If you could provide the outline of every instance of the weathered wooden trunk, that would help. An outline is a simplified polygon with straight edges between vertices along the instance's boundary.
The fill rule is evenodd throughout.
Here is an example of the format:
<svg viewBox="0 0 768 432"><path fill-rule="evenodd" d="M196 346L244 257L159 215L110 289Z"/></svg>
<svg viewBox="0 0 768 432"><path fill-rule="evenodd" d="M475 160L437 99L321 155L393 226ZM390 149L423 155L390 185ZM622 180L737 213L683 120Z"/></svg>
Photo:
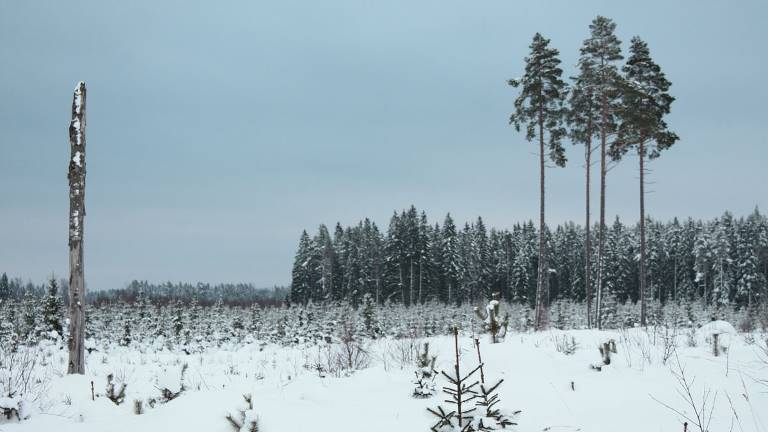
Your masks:
<svg viewBox="0 0 768 432"><path fill-rule="evenodd" d="M69 137L71 152L69 163L68 176L70 189L69 196L70 205L69 216L69 258L70 266L69 289L69 337L68 341L69 355L68 374L85 374L84 336L85 316L84 318L85 296L83 242L85 207L84 203L86 168L85 162L86 92L85 82L79 82L74 92L72 108L72 118L69 128Z"/></svg>

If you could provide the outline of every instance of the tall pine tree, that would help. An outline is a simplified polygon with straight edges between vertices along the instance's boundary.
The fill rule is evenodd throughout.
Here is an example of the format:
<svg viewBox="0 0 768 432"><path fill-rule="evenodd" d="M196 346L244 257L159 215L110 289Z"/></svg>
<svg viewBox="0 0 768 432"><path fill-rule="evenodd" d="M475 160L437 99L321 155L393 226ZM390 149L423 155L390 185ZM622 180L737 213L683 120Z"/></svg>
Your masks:
<svg viewBox="0 0 768 432"><path fill-rule="evenodd" d="M613 21L605 17L597 16L590 25L590 37L584 41L579 62L584 80L583 86L594 92L599 111L599 120L596 126L600 140L600 217L598 231L597 284L596 325L600 328L600 313L603 278L604 254L606 225L605 219L606 178L608 168L607 163L609 138L616 130L616 115L620 101L621 79L616 62L623 59L620 47L621 42L614 34L616 25Z"/></svg>
<svg viewBox="0 0 768 432"><path fill-rule="evenodd" d="M566 110L564 104L567 94L567 84L561 79L562 70L559 66L559 50L549 47L550 41L537 32L530 47L530 54L525 59L525 72L522 78L509 80L511 86L521 88L521 93L515 101L515 111L510 117L510 122L519 131L525 125L527 141L532 141L538 137L539 151L539 178L540 200L539 223L539 251L537 279L535 322L536 329L542 329L545 323L547 291L549 274L545 233L545 146L547 147L550 159L558 166L565 166L566 159L561 141L566 133L563 123L565 119Z"/></svg>
<svg viewBox="0 0 768 432"><path fill-rule="evenodd" d="M629 58L623 69L624 74L621 109L619 110L620 124L617 138L611 150L614 158L618 158L631 149L637 150L639 162L640 184L640 242L639 281L641 309L640 314L640 325L646 325L647 303L647 271L645 219L645 179L646 171L645 164L646 158L656 159L662 150L667 149L678 140L677 135L669 130L664 118L669 112L674 98L667 93L671 85L658 65L652 60L647 44L638 37L634 37L631 41Z"/></svg>

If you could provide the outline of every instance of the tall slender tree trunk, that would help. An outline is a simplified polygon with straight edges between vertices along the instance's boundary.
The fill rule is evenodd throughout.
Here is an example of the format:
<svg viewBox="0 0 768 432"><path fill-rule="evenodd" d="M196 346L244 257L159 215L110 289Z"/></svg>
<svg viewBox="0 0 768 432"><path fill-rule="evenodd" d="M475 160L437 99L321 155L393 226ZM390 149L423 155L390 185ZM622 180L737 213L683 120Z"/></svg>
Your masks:
<svg viewBox="0 0 768 432"><path fill-rule="evenodd" d="M547 263L546 254L545 227L545 165L544 146L543 107L539 106L539 147L540 187L540 204L539 227L539 257L538 262L539 266L538 273L535 320L536 326L536 330L542 330L545 320L545 296Z"/></svg>
<svg viewBox="0 0 768 432"><path fill-rule="evenodd" d="M69 217L69 257L70 267L69 290L69 328L68 345L69 353L68 374L85 374L84 332L85 320L84 314L85 302L83 243L85 207L84 203L86 168L85 162L86 92L85 82L79 82L74 92L72 108L72 118L69 128L69 137L71 152L68 171L70 208Z"/></svg>
<svg viewBox="0 0 768 432"><path fill-rule="evenodd" d="M592 328L592 301L591 278L591 219L590 204L591 172L592 138L590 129L588 140L585 146L586 182L585 191L586 199L585 215L586 219L585 224L586 233L585 242L585 285L587 313L587 324L588 328Z"/></svg>
<svg viewBox="0 0 768 432"><path fill-rule="evenodd" d="M420 305L423 301L423 259L424 258L420 257L419 262L419 277L418 298L418 302Z"/></svg>
<svg viewBox="0 0 768 432"><path fill-rule="evenodd" d="M703 292L704 304L705 305L709 305L709 301L707 287L708 289L707 276L705 272L703 280L704 280Z"/></svg>
<svg viewBox="0 0 768 432"><path fill-rule="evenodd" d="M414 303L414 284L415 286L414 279L414 266L413 259L412 257L408 260L410 261L409 266L410 275L409 284L409 305L413 305Z"/></svg>
<svg viewBox="0 0 768 432"><path fill-rule="evenodd" d="M597 264L598 268L597 281L596 324L599 330L601 327L601 312L603 292L603 277L605 214L606 173L606 154L607 132L606 128L607 122L607 97L604 91L602 95L601 124L601 158L600 181L600 214L598 240L598 253Z"/></svg>
<svg viewBox="0 0 768 432"><path fill-rule="evenodd" d="M640 301L641 305L640 310L640 325L645 327L647 318L646 289L646 249L645 226L644 180L644 162L645 156L644 139L642 135L639 144L639 158L640 180L640 253L639 269Z"/></svg>
<svg viewBox="0 0 768 432"><path fill-rule="evenodd" d="M399 268L400 268L399 274L400 280L400 288L401 300L402 304L406 304L407 297L406 292L405 280L404 273L404 263L401 261Z"/></svg>
<svg viewBox="0 0 768 432"><path fill-rule="evenodd" d="M677 299L678 271L677 269L678 265L678 255L676 250L675 252L675 256L673 268L674 273L673 284L673 289L672 300L674 301L678 300Z"/></svg>

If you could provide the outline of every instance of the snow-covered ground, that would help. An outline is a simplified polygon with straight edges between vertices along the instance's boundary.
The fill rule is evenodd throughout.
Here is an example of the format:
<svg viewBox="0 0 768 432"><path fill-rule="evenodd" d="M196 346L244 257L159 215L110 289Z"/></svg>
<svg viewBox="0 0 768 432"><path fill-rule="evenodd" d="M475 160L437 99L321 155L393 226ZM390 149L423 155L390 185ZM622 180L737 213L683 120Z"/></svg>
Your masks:
<svg viewBox="0 0 768 432"><path fill-rule="evenodd" d="M139 350L113 345L105 352L93 352L87 357L87 376L66 376L66 350L49 347L40 357L36 371L42 382L37 401L26 402L29 418L20 422L0 419L0 431L15 432L44 431L108 432L113 431L165 432L176 431L228 432L235 430L224 417L231 412L238 419L238 409L244 406L243 394L251 394L260 431L287 432L325 431L342 432L427 432L436 419L425 409L443 404L443 393L426 399L412 399L416 352L426 340L437 357L436 369L450 371L454 363L453 339L449 335L418 340L388 338L363 342L366 352L353 361L363 369L352 371L335 371L327 366L340 346L285 346L257 343L222 347L197 354L149 349ZM538 333L511 333L499 344L489 344L487 335L480 336L486 381L504 380L499 392L504 411L522 410L513 431L682 431L684 418L670 408L695 416L692 409L680 395L684 390L673 373L683 367L697 405L707 390L713 407L710 431L768 431L768 363L765 334L735 334L721 328L719 357L712 355L711 326L695 332L680 330L675 339L677 349L672 349L670 333L660 329L546 331ZM462 370L468 371L478 365L471 334L464 334L459 337ZM104 396L107 376L113 374L116 385L127 384L124 403L118 406ZM604 365L597 346L612 339L617 345L609 366ZM160 389L179 390L184 363L184 392L164 404ZM143 401L144 414L134 414L135 400ZM447 383L444 377L437 378L438 389ZM598 372L589 365L602 365ZM699 430L691 424L688 430Z"/></svg>

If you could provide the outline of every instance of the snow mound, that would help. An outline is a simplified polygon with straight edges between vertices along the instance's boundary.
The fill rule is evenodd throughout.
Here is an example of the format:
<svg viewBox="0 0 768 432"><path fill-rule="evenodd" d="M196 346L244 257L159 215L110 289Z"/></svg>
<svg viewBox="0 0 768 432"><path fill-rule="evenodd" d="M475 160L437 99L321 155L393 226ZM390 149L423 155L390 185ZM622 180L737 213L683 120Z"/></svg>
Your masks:
<svg viewBox="0 0 768 432"><path fill-rule="evenodd" d="M729 322L721 320L716 320L703 325L699 330L699 335L704 337L705 342L709 344L713 343L714 335L718 335L718 346L727 348L729 347L732 339L736 337L737 333L734 327Z"/></svg>
<svg viewBox="0 0 768 432"><path fill-rule="evenodd" d="M699 333L704 336L708 338L715 334L721 335L723 334L734 335L734 337L737 333L735 329L729 322L721 320L717 320L708 323L704 325L699 329Z"/></svg>

